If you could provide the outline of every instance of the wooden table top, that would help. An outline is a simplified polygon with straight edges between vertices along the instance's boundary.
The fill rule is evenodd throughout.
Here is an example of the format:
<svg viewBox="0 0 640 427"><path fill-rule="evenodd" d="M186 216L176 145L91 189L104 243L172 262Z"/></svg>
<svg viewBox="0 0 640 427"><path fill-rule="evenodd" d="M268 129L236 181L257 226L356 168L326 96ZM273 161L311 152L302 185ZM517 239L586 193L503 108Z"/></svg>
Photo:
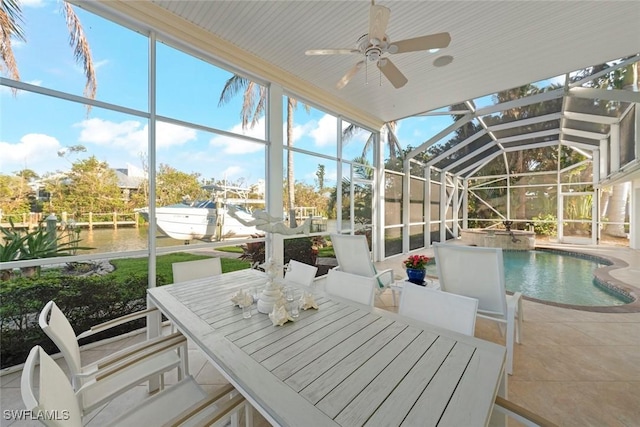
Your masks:
<svg viewBox="0 0 640 427"><path fill-rule="evenodd" d="M504 369L505 348L499 345L416 322L390 312L345 301L317 292L318 310L301 311L299 318L282 326L273 326L269 317L254 310L252 318L244 319L241 310L230 301L233 292L266 282L266 274L255 270L243 270L213 277L154 288L148 291L150 299L181 331L198 345L208 358L239 391L273 424L288 426L384 426L482 426L488 423Z"/></svg>

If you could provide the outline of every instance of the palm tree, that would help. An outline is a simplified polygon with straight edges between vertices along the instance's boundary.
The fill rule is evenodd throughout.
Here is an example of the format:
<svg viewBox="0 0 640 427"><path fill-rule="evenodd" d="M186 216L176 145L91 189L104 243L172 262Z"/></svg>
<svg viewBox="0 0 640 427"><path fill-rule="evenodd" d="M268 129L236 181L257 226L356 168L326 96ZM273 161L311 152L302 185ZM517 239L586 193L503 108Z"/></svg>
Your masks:
<svg viewBox="0 0 640 427"><path fill-rule="evenodd" d="M15 80L20 80L20 76L18 66L14 56L11 42L12 36L25 42L26 40L22 27L24 23L20 0L2 0L0 7L0 72L8 75ZM69 43L74 53L74 57L78 63L82 63L86 79L84 96L95 100L97 85L95 70L89 44L79 19L71 5L63 1L61 9L66 21L69 34Z"/></svg>
<svg viewBox="0 0 640 427"><path fill-rule="evenodd" d="M242 126L243 130L254 127L264 112L267 96L266 88L255 83L246 78L236 74L229 78L225 84L220 96L218 105L219 107L228 102L241 91L243 91L243 103L241 112ZM297 106L297 100L287 96L287 146L289 149L287 153L287 186L288 200L287 205L291 226L295 228L295 186L293 152L291 148L293 145L293 137L294 113ZM309 112L309 107L305 105L305 110Z"/></svg>
<svg viewBox="0 0 640 427"><path fill-rule="evenodd" d="M397 121L391 121L384 124L387 129L387 137L386 144L390 152L390 160L394 160L400 156L402 152L402 149L395 135L395 131L397 127ZM350 124L342 131L343 141L347 142L362 129L358 125ZM372 150L375 140L374 135L372 132L366 141L362 151L361 157L365 157L368 152Z"/></svg>

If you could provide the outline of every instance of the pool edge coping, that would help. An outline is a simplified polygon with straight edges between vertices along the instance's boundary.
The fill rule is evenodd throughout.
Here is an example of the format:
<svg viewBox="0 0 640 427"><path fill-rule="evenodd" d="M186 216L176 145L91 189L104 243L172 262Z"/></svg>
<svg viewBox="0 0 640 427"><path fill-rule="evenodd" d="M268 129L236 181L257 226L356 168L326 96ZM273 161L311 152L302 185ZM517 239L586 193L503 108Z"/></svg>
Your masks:
<svg viewBox="0 0 640 427"><path fill-rule="evenodd" d="M539 303L558 307L583 311L605 313L633 313L640 312L640 289L634 286L613 277L610 273L611 271L629 267L629 264L624 260L608 255L596 254L581 251L574 247L570 250L559 248L554 245L541 245L536 245L536 249L550 250L551 251L563 252L569 255L575 254L584 255L590 258L603 259L612 264L598 268L594 272L594 277L606 287L612 288L619 293L628 295L634 301L617 306L590 306L559 303L551 301L537 299L529 296L522 295L523 299Z"/></svg>

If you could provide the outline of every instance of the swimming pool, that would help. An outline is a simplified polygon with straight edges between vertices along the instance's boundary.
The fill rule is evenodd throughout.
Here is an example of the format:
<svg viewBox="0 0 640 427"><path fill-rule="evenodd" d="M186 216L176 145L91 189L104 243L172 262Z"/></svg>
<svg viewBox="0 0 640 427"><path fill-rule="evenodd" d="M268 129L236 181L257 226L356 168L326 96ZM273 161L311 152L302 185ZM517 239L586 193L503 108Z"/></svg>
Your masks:
<svg viewBox="0 0 640 427"><path fill-rule="evenodd" d="M514 251L504 250L503 255L505 266L505 278L507 291L520 292L526 296L540 300L563 304L587 306L614 306L628 304L628 300L609 291L598 285L594 276L594 271L598 268L608 265L595 259L587 259L571 255L556 252L536 250L530 251ZM428 266L428 274L437 276L437 270L435 264Z"/></svg>

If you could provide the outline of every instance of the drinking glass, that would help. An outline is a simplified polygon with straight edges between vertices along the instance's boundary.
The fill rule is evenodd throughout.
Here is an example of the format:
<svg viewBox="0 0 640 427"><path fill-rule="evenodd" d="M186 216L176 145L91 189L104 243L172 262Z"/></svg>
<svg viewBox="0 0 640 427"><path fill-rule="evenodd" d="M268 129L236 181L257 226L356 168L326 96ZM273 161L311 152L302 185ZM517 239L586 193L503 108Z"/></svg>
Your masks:
<svg viewBox="0 0 640 427"><path fill-rule="evenodd" d="M298 318L300 313L299 314L299 310L300 302L297 300L290 302L289 309L290 313L293 318Z"/></svg>
<svg viewBox="0 0 640 427"><path fill-rule="evenodd" d="M242 312L243 318L251 318L252 316L252 305L248 304L250 305L243 305L242 308Z"/></svg>
<svg viewBox="0 0 640 427"><path fill-rule="evenodd" d="M290 302L294 300L294 289L291 287L286 287L285 290L285 296L287 301Z"/></svg>

